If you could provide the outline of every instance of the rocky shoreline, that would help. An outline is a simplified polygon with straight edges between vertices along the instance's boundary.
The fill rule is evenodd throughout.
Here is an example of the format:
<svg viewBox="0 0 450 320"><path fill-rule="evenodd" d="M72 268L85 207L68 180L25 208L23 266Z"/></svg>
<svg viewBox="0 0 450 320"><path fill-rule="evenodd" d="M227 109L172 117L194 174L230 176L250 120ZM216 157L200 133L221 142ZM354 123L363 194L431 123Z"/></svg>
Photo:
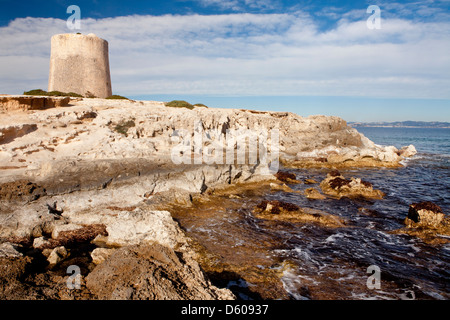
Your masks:
<svg viewBox="0 0 450 320"><path fill-rule="evenodd" d="M211 283L214 274L226 274L211 267L205 276L209 253L191 240L174 218L171 209L196 208L196 203L204 202L224 190L232 190L226 195L232 197L241 185L251 189L263 185L274 188L289 188L267 170L267 163L258 162L236 163L195 163L195 145L188 145L193 150L192 163L175 164L172 150L180 144L180 130L186 130L195 141L196 133L206 137L206 144L200 150L226 137L230 131L251 133L241 139L251 139L260 133L276 130L279 134L279 156L281 164L287 167L319 167L333 169L345 167L396 167L404 159L415 154L414 146L402 148L378 146L336 117L316 116L305 118L287 112L261 112L246 110L196 108L192 110L166 107L164 103L147 101L119 101L100 99L72 99L67 106L58 106L39 110L4 107L0 111L0 299L236 299L234 295L217 276ZM310 196L345 196L356 190L359 196L383 197L370 184L334 174L320 185L322 193L310 189ZM343 223L317 213L303 212L303 218L331 224ZM266 203L259 208L261 214L273 218L273 212L280 204ZM281 205L287 216L301 209ZM67 272L71 266L79 267L79 279ZM240 137L229 148L233 154L239 149ZM80 285L77 289L70 288L69 281ZM286 298L278 287L276 297ZM266 275L269 279L277 274Z"/></svg>

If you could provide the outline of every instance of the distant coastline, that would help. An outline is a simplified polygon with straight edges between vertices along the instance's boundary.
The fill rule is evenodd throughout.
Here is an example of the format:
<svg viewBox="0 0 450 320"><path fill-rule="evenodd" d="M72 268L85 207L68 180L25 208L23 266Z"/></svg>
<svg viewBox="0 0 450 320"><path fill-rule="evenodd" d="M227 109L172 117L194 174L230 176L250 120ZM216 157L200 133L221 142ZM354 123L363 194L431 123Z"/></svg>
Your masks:
<svg viewBox="0 0 450 320"><path fill-rule="evenodd" d="M450 128L450 122L436 122L414 121L400 121L396 122L349 122L348 125L355 127L375 127L396 128Z"/></svg>

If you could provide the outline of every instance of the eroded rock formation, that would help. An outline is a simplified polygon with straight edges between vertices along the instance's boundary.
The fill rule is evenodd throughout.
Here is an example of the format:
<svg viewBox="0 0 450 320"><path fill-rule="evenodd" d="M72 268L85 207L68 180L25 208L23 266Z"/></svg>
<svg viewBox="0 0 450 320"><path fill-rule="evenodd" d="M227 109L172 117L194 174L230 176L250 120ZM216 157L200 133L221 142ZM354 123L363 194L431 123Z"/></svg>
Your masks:
<svg viewBox="0 0 450 320"><path fill-rule="evenodd" d="M98 99L72 100L70 108L56 108L34 111L25 108L13 113L4 110L0 122L0 210L0 242L4 243L4 264L15 258L14 276L0 275L0 281L5 283L1 297L57 298L195 298L206 299L233 298L231 293L211 285L194 262L194 256L183 231L167 210L157 209L164 202L175 202L185 207L191 206L217 187L257 181L277 181L267 165L276 158L264 157L266 150L278 156L280 162L300 166L398 166L403 157L414 153L412 148L401 150L377 146L349 126L341 118L318 116L305 118L287 112L256 112L247 110L195 108L191 110L165 107L161 102L121 101ZM283 219L317 223L332 227L343 226L345 222L327 213L267 202L256 214L263 219ZM322 191L335 196L349 195L346 191L357 189L360 195L378 198L381 194L366 183L357 179L348 180L339 175L329 177ZM82 264L84 273L81 292L67 290L66 277L57 276L58 268L66 269L69 264ZM247 141L258 141L261 136L270 146L270 150L263 144L258 145L259 155L253 160L247 153L244 163L237 156ZM141 265L157 273L126 272L125 260L140 270ZM41 285L44 281L52 288L46 295L33 289L32 284ZM279 173L278 182L299 183L293 175ZM110 286L99 286L106 275L118 275ZM164 282L157 272L168 274L179 286ZM268 188L297 192L282 184L272 183ZM219 159L230 160L224 155L232 155L232 161L220 163ZM175 147L182 158L173 159ZM16 279L29 279L27 286ZM142 287L133 287L131 283L141 283ZM310 197L319 195L310 190Z"/></svg>

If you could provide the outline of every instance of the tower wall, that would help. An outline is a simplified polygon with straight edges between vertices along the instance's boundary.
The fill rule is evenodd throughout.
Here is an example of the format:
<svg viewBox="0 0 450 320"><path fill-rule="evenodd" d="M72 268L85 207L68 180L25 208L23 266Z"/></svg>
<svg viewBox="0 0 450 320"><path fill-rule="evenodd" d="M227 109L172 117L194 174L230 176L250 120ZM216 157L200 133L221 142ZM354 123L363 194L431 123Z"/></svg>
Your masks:
<svg viewBox="0 0 450 320"><path fill-rule="evenodd" d="M86 96L88 92L99 98L105 98L112 95L109 63L108 42L100 38L93 34L84 35L80 34L58 34L51 37L51 52L49 78L48 91L74 92Z"/></svg>

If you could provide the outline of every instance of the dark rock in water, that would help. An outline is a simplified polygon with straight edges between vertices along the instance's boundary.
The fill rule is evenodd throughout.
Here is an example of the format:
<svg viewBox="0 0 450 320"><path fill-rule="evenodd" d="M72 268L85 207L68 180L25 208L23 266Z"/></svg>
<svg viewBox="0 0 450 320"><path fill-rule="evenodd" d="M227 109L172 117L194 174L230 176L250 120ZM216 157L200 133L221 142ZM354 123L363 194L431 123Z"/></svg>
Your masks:
<svg viewBox="0 0 450 320"><path fill-rule="evenodd" d="M325 180L322 181L320 185L322 192L328 195L335 196L339 198L345 197L356 198L361 197L371 199L382 199L385 195L382 191L374 189L372 184L370 182L364 181L358 178L351 177L350 179L346 179L339 171L335 170L328 173L328 174Z"/></svg>
<svg viewBox="0 0 450 320"><path fill-rule="evenodd" d="M415 223L424 226L437 227L441 223L444 218L443 210L437 205L431 202L427 201L426 202L414 203L410 205L407 219L411 220ZM412 226L412 223L407 221L407 225Z"/></svg>
<svg viewBox="0 0 450 320"><path fill-rule="evenodd" d="M280 214L281 210L292 211L296 211L300 209L297 205L286 202L275 200L269 201L265 200L263 201L257 205L257 208L261 209L263 211L269 212L272 214Z"/></svg>
<svg viewBox="0 0 450 320"><path fill-rule="evenodd" d="M405 227L394 232L403 233L418 237L428 244L436 245L448 243L450 242L450 218L445 215L439 206L429 201L410 204L408 214L404 221Z"/></svg>
<svg viewBox="0 0 450 320"><path fill-rule="evenodd" d="M333 170L327 174L332 177L337 177L341 176L341 173L337 170Z"/></svg>
<svg viewBox="0 0 450 320"><path fill-rule="evenodd" d="M295 183L299 182L296 179L296 175L292 173L284 171L278 171L275 175L276 178L281 181L286 182L290 182Z"/></svg>
<svg viewBox="0 0 450 320"><path fill-rule="evenodd" d="M330 180L329 184L332 189L340 189L344 186L350 186L350 182L352 181L342 178L338 177L334 177L336 178Z"/></svg>

